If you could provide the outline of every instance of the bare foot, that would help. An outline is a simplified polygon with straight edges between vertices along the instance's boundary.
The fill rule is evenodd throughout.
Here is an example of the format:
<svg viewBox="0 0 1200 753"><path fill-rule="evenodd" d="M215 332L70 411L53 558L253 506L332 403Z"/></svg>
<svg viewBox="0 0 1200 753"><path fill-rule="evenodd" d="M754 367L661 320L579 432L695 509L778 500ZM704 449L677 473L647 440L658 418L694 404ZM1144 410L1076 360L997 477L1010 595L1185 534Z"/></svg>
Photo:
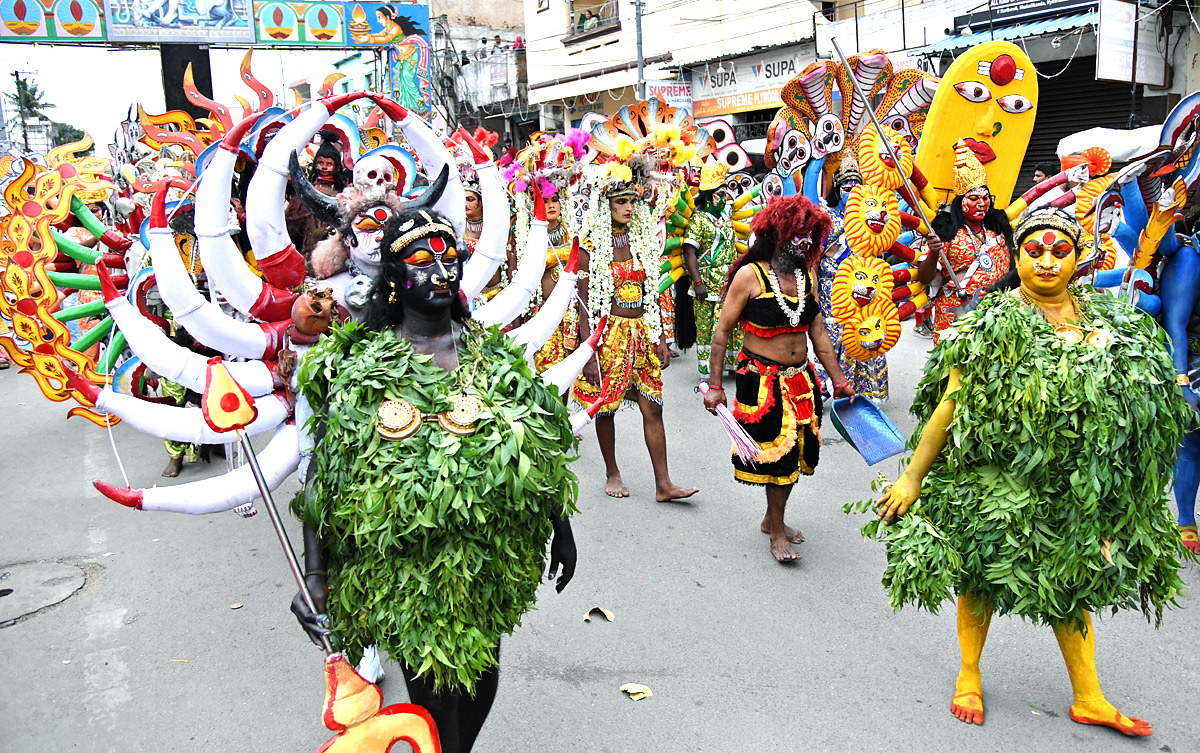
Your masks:
<svg viewBox="0 0 1200 753"><path fill-rule="evenodd" d="M784 535L787 540L794 544L804 543L805 539L804 535L797 529L784 525ZM760 530L764 533L770 533L770 529L765 519L760 525Z"/></svg>
<svg viewBox="0 0 1200 753"><path fill-rule="evenodd" d="M1100 699L1086 702L1076 701L1070 709L1069 716L1077 723L1110 727L1128 736L1148 736L1152 734L1152 726L1147 722L1135 717L1127 717L1122 714L1105 699Z"/></svg>
<svg viewBox="0 0 1200 753"><path fill-rule="evenodd" d="M183 456L172 456L162 472L161 476L170 478L177 477L181 471L183 464Z"/></svg>
<svg viewBox="0 0 1200 753"><path fill-rule="evenodd" d="M964 669L959 673L951 706L951 711L957 718L965 723L982 725L984 721L984 713L981 689L981 678L978 672L970 672Z"/></svg>
<svg viewBox="0 0 1200 753"><path fill-rule="evenodd" d="M609 496L618 498L629 497L629 492L622 479L619 473L615 473L607 477L605 489L605 493Z"/></svg>
<svg viewBox="0 0 1200 753"><path fill-rule="evenodd" d="M656 490L656 502L665 502L676 501L689 498L698 492L698 488L685 489L670 482L666 487L662 487Z"/></svg>
<svg viewBox="0 0 1200 753"><path fill-rule="evenodd" d="M770 541L770 549L772 554L778 562L783 563L798 561L803 557L792 548L791 544L783 534L772 534Z"/></svg>

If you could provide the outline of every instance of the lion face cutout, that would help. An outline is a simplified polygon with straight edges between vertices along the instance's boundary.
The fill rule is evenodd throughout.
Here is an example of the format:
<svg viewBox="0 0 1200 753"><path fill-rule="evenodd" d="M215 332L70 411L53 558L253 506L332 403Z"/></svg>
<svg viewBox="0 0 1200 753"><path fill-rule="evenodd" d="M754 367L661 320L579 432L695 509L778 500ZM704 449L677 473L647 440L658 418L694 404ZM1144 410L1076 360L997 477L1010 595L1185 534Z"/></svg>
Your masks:
<svg viewBox="0 0 1200 753"><path fill-rule="evenodd" d="M880 259L850 255L841 262L835 274L831 294L831 313L838 322L844 326L849 326L861 316L860 311L880 300L890 301L894 286L892 271L888 265Z"/></svg>
<svg viewBox="0 0 1200 753"><path fill-rule="evenodd" d="M892 247L898 240L901 230L901 219L896 200L891 190L882 188L876 184L863 184L852 189L847 198L844 220L844 230L847 241L854 252L863 256L878 257Z"/></svg>
<svg viewBox="0 0 1200 753"><path fill-rule="evenodd" d="M896 190L903 186L905 177L911 176L913 172L914 160L912 147L901 133L892 128L885 126L886 142L880 136L880 132L870 125L859 136L856 153L864 183L874 184L888 190ZM897 167L887 147L889 141L900 163Z"/></svg>
<svg viewBox="0 0 1200 753"><path fill-rule="evenodd" d="M861 310L859 317L851 321L844 327L842 339L846 354L858 361L865 361L884 355L898 342L901 332L901 327L897 307L888 299L877 299L874 303Z"/></svg>

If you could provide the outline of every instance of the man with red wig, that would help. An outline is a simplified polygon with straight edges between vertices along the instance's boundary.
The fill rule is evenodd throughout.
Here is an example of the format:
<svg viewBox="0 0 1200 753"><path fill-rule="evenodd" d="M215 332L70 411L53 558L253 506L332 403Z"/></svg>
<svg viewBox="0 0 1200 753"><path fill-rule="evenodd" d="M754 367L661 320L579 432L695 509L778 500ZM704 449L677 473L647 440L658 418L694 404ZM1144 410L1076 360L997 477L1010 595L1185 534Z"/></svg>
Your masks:
<svg viewBox="0 0 1200 753"><path fill-rule="evenodd" d="M800 474L811 475L818 463L820 443L821 392L808 353L808 342L834 383L834 396L854 396L854 391L841 369L814 296L814 280L817 263L832 223L829 217L804 196L777 199L755 216L752 225L755 239L749 250L733 263L728 274L725 302L712 342L708 391L703 401L710 413L727 400L723 386L723 364L731 332L740 322L745 334L739 357L732 413L759 447L757 460L753 465L732 454L736 481L766 488L767 510L760 528L770 535L770 552L781 563L801 559L792 546L805 540L801 532L784 524L785 505Z"/></svg>

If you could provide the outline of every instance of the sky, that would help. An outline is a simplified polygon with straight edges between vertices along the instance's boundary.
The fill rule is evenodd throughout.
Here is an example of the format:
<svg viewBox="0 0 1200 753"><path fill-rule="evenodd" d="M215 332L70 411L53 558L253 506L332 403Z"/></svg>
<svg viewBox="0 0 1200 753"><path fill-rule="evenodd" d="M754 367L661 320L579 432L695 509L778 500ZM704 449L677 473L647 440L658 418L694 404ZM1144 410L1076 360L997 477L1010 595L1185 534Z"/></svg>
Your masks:
<svg viewBox="0 0 1200 753"><path fill-rule="evenodd" d="M51 118L89 132L98 143L108 144L119 122L125 118L132 104L139 101L148 112L159 113L165 111L159 52L155 50L107 50L101 47L82 47L0 43L0 80L0 92L14 92L13 71L22 71L22 76L31 75L47 101L56 106L48 113ZM285 86L307 77L318 84L344 53L340 51L281 51L262 49L254 52L252 69L256 76L290 104L291 98ZM246 51L213 49L210 54L215 96L218 101L237 107L234 93L250 98L246 90L239 86L238 67ZM6 105L6 116L12 115Z"/></svg>

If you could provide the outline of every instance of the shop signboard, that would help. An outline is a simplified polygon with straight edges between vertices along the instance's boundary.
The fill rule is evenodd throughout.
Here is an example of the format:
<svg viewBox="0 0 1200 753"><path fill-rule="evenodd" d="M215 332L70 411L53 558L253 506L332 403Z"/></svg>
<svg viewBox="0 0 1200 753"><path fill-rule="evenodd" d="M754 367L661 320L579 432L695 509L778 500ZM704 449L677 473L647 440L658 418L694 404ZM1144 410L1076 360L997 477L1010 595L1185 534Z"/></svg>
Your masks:
<svg viewBox="0 0 1200 753"><path fill-rule="evenodd" d="M646 81L646 97L655 97L673 107L691 112L693 106L691 81L666 81Z"/></svg>
<svg viewBox="0 0 1200 753"><path fill-rule="evenodd" d="M1158 86L1166 86L1167 66L1163 52L1158 49L1157 19L1148 13L1149 7L1143 7L1139 13L1139 4L1123 0L1100 0L1099 24L1097 34L1096 78L1100 80L1131 82L1134 77L1134 50L1135 18L1137 29L1136 83Z"/></svg>
<svg viewBox="0 0 1200 753"><path fill-rule="evenodd" d="M693 117L702 118L782 106L780 95L783 86L814 59L812 45L794 45L785 48L718 62L715 67L711 62L703 68L692 68Z"/></svg>

